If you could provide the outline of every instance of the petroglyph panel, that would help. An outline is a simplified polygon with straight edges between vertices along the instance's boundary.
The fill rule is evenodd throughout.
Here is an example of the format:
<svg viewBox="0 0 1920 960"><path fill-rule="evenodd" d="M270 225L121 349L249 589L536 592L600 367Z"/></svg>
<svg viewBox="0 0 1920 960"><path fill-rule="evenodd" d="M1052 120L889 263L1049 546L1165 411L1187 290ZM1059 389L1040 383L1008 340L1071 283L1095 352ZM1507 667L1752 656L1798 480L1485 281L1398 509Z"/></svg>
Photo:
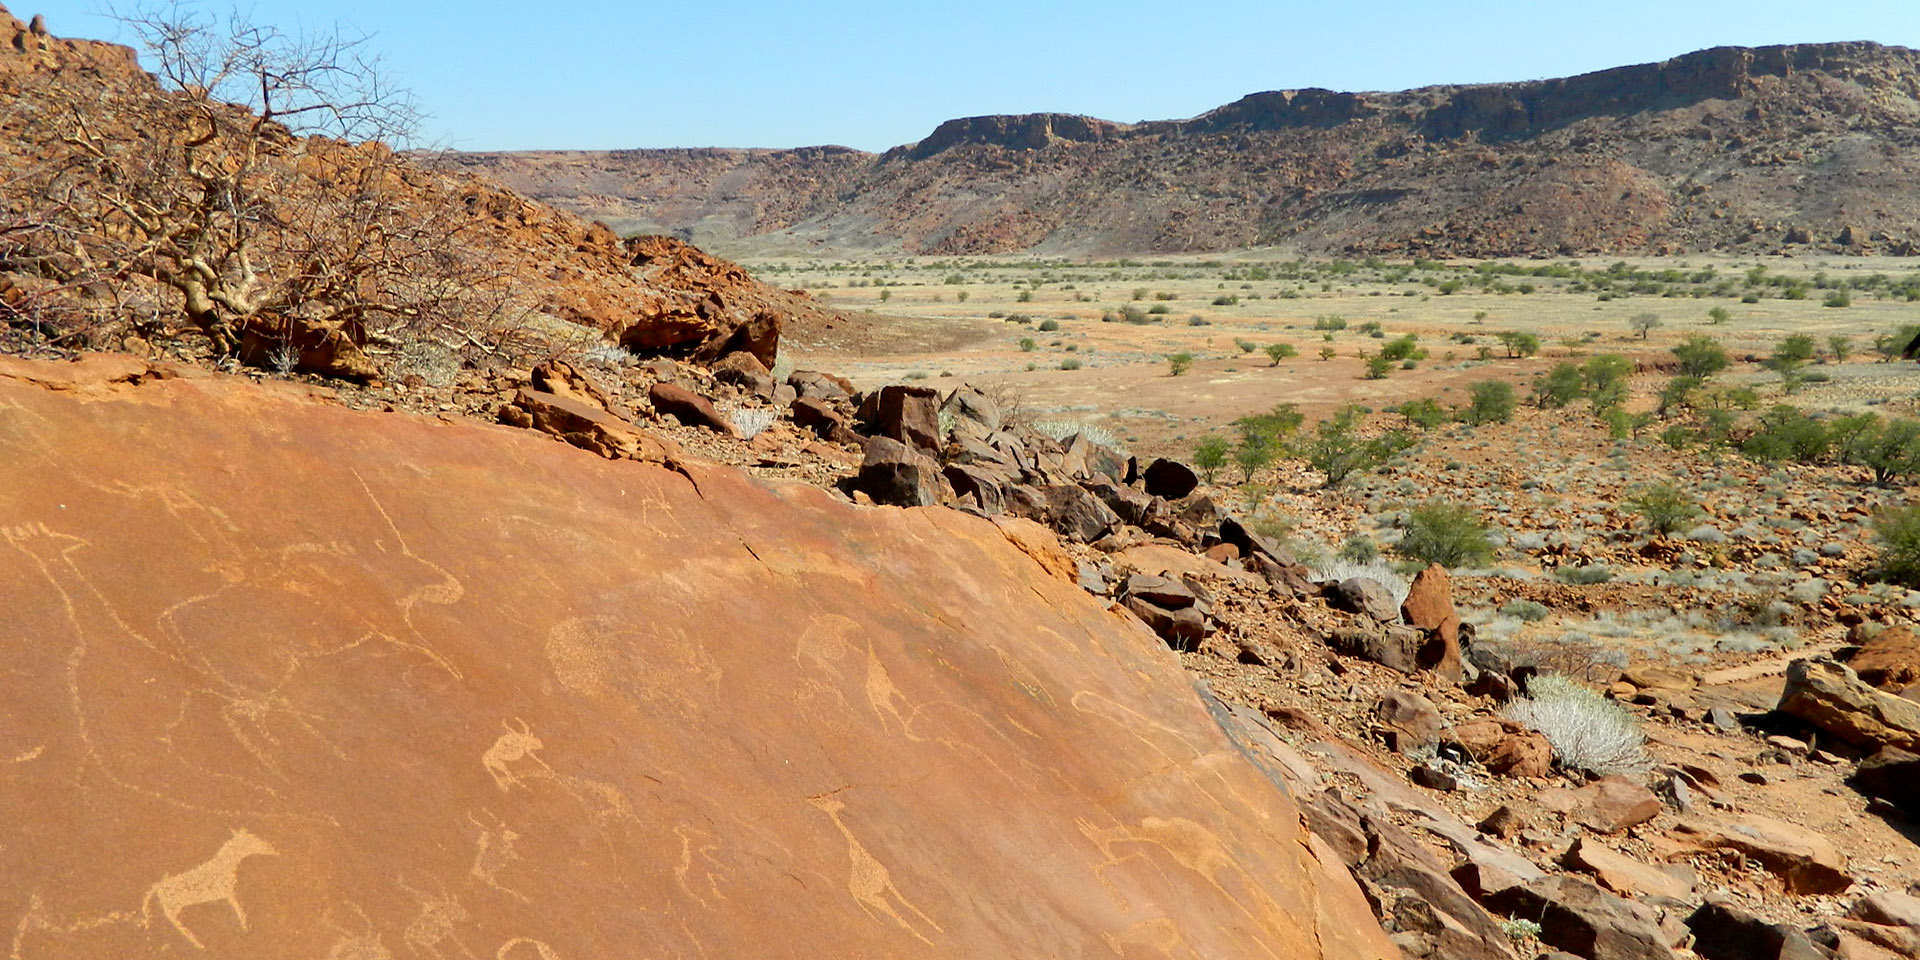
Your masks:
<svg viewBox="0 0 1920 960"><path fill-rule="evenodd" d="M691 463L688 476L641 463L608 461L521 430L355 411L222 378L154 380L84 400L26 383L0 369L0 571L9 591L0 639L0 901L11 960L82 956L553 960L622 956L923 957L1051 956L1384 958L1391 954L1350 879L1313 861L1289 801L1230 746L1165 646L1042 569L989 522L931 511L853 508L820 492Z"/></svg>

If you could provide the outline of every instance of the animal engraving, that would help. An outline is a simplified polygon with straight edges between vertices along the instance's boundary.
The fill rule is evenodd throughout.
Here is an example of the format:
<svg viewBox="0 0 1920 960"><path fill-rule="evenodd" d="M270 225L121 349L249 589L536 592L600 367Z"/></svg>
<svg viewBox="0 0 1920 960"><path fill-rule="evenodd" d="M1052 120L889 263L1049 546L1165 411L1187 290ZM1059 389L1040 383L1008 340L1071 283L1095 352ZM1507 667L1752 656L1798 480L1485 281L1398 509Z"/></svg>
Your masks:
<svg viewBox="0 0 1920 960"><path fill-rule="evenodd" d="M209 860L183 872L166 876L150 886L142 900L141 910L143 921L150 916L152 906L157 902L163 916L196 948L204 949L204 944L181 922L180 913L187 907L224 901L234 912L242 930L248 929L247 917L236 895L238 865L249 856L275 856L279 852L265 840L241 828L234 828L230 837Z"/></svg>
<svg viewBox="0 0 1920 960"><path fill-rule="evenodd" d="M930 945L932 941L906 916L894 905L896 901L922 923L938 932L944 932L941 927L906 898L895 885L887 867L871 854L843 822L842 815L846 808L845 804L831 796L809 797L809 802L829 818L848 843L850 861L849 892L861 909L871 915L883 914L917 938Z"/></svg>
<svg viewBox="0 0 1920 960"><path fill-rule="evenodd" d="M512 786L521 785L522 781L510 768L509 764L524 760L530 760L545 769L546 765L535 753L544 747L544 742L531 734L529 725L523 720L518 720L519 729L515 730L512 725L502 720L502 725L506 730L482 756L481 761L501 792L508 792Z"/></svg>

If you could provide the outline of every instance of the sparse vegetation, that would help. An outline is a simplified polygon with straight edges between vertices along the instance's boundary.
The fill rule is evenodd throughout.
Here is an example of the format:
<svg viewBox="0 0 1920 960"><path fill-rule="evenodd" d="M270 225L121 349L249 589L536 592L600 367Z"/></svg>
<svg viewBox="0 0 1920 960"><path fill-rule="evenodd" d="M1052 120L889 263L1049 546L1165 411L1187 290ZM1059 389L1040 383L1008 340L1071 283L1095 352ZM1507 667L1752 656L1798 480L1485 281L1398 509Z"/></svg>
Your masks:
<svg viewBox="0 0 1920 960"><path fill-rule="evenodd" d="M1226 464L1231 445L1226 438L1216 435L1212 435L1203 439L1197 444L1193 454L1194 466L1202 471L1208 484L1213 484L1217 471Z"/></svg>
<svg viewBox="0 0 1920 960"><path fill-rule="evenodd" d="M1669 483L1657 483L1642 488L1632 494L1626 502L1628 509L1643 518L1651 531L1662 536L1668 536L1685 528L1702 510L1696 498L1675 484Z"/></svg>
<svg viewBox="0 0 1920 960"><path fill-rule="evenodd" d="M1511 384L1496 380L1482 380L1472 384L1469 390L1470 401L1461 418L1469 423L1477 425L1506 422L1512 418L1516 405L1515 392Z"/></svg>
<svg viewBox="0 0 1920 960"><path fill-rule="evenodd" d="M1363 412L1358 406L1348 405L1318 424L1299 443L1296 453L1325 477L1325 486L1337 486L1353 474L1372 469L1406 448L1413 441L1402 431L1389 431L1373 438L1361 437L1359 430Z"/></svg>
<svg viewBox="0 0 1920 960"><path fill-rule="evenodd" d="M1645 736L1637 719L1628 710L1578 682L1562 675L1549 673L1534 676L1527 685L1526 696L1515 700L1508 708L1507 716L1544 735L1552 746L1555 760L1563 767L1599 775L1630 774L1642 771L1650 764L1644 748Z"/></svg>
<svg viewBox="0 0 1920 960"><path fill-rule="evenodd" d="M1877 575L1888 581L1920 590L1920 505L1910 505L1902 508L1885 510L1875 518L1874 527L1880 551Z"/></svg>
<svg viewBox="0 0 1920 960"><path fill-rule="evenodd" d="M1424 564L1438 564L1450 568L1484 564L1491 560L1493 552L1485 523L1473 509L1462 503L1434 500L1418 505L1409 511L1403 536L1394 549L1401 555Z"/></svg>
<svg viewBox="0 0 1920 960"><path fill-rule="evenodd" d="M1681 375L1699 380L1703 380L1724 369L1729 361L1725 348L1713 337L1697 334L1688 337L1671 351L1679 361Z"/></svg>

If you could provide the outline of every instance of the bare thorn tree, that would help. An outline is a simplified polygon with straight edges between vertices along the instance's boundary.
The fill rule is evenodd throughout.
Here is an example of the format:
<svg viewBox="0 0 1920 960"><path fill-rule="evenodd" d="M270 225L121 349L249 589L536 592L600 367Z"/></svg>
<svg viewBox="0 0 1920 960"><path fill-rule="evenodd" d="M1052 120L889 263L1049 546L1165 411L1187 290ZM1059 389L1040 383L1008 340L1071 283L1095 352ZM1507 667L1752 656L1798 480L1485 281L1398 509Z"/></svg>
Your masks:
<svg viewBox="0 0 1920 960"><path fill-rule="evenodd" d="M453 337L475 293L498 272L471 257L460 237L470 224L453 186L394 153L416 134L418 117L411 95L395 87L363 38L340 34L290 35L237 14L221 19L171 8L113 14L140 39L160 86L109 87L100 98L75 97L61 116L39 172L0 187L32 201L12 204L38 213L20 225L0 223L9 258L57 284L79 285L123 311L131 291L154 301L153 313L178 315L207 337L215 353L263 366L299 368L360 379L378 375L368 352L426 336Z"/></svg>

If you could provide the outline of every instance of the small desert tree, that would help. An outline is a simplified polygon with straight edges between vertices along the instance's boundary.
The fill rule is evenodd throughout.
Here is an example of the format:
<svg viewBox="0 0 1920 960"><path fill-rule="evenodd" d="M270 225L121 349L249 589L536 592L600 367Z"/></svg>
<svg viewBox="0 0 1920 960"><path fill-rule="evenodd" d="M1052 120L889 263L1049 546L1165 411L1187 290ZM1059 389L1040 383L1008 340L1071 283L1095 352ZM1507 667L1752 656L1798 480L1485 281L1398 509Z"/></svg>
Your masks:
<svg viewBox="0 0 1920 960"><path fill-rule="evenodd" d="M1629 318L1629 326L1642 340L1646 339L1650 330L1661 325L1662 321L1658 315L1650 312L1644 312L1636 314Z"/></svg>
<svg viewBox="0 0 1920 960"><path fill-rule="evenodd" d="M1845 461L1868 467L1873 472L1875 483L1885 486L1905 477L1920 475L1920 422L1906 417L1882 421L1876 416L1868 414L1845 421L1844 434L1840 426L1830 432Z"/></svg>
<svg viewBox="0 0 1920 960"><path fill-rule="evenodd" d="M1216 473L1227 461L1230 445L1226 438L1215 435L1204 438L1196 447L1193 455L1194 465L1203 472L1209 485L1213 483Z"/></svg>
<svg viewBox="0 0 1920 960"><path fill-rule="evenodd" d="M1688 337L1680 344L1670 348L1680 363L1680 372L1684 376L1703 380L1726 367L1730 361L1725 348L1714 338L1699 333Z"/></svg>
<svg viewBox="0 0 1920 960"><path fill-rule="evenodd" d="M1318 424L1296 444L1295 453L1324 475L1328 487L1337 486L1354 473L1372 469L1408 447L1413 439L1403 431L1389 431L1373 438L1363 437L1359 430L1364 411L1356 405L1348 405Z"/></svg>
<svg viewBox="0 0 1920 960"><path fill-rule="evenodd" d="M1564 407L1583 394L1585 387L1585 379L1580 368L1571 362L1561 362L1535 384L1534 391L1535 405L1543 409Z"/></svg>
<svg viewBox="0 0 1920 960"><path fill-rule="evenodd" d="M1234 448L1232 456L1250 482L1255 472L1271 463L1285 448L1286 441L1303 423L1304 417L1292 403L1281 403L1267 413L1249 415L1235 420L1234 425L1240 436L1239 442Z"/></svg>
<svg viewBox="0 0 1920 960"><path fill-rule="evenodd" d="M1920 505L1910 505L1903 508L1887 510L1876 517L1874 525L1880 548L1879 575L1887 580L1920 589Z"/></svg>
<svg viewBox="0 0 1920 960"><path fill-rule="evenodd" d="M1517 331L1505 331L1497 334L1497 339L1507 350L1509 358L1521 358L1530 357L1538 353L1541 345L1538 336L1532 333Z"/></svg>
<svg viewBox="0 0 1920 960"><path fill-rule="evenodd" d="M1658 535L1665 536L1678 531L1702 512L1698 502L1686 491L1671 483L1656 483L1643 488L1633 493L1626 502L1629 509L1646 520L1649 528Z"/></svg>
<svg viewBox="0 0 1920 960"><path fill-rule="evenodd" d="M1469 388L1469 402L1461 418L1474 425L1503 422L1511 419L1516 405L1515 392L1511 384L1497 380L1484 380L1473 383Z"/></svg>
<svg viewBox="0 0 1920 960"><path fill-rule="evenodd" d="M1451 568L1490 561L1493 552L1486 525L1475 511L1463 504L1434 500L1422 504L1409 511L1403 537L1394 549L1402 555L1425 564L1436 564Z"/></svg>
<svg viewBox="0 0 1920 960"><path fill-rule="evenodd" d="M1281 342L1267 345L1263 350L1274 366L1278 366L1282 360L1296 356L1298 352L1294 344Z"/></svg>

